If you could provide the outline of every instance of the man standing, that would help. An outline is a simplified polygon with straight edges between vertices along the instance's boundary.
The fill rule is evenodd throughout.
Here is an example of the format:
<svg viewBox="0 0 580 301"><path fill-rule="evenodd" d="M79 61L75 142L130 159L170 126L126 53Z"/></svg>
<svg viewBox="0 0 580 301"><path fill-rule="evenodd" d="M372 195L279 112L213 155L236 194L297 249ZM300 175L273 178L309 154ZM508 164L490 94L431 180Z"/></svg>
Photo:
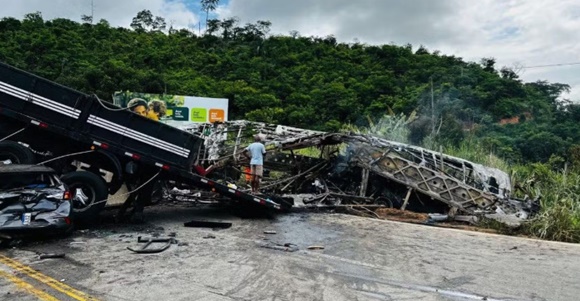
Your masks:
<svg viewBox="0 0 580 301"><path fill-rule="evenodd" d="M244 151L244 155L250 160L251 172L251 182L252 192L257 193L259 192L259 187L260 181L263 176L263 160L266 154L265 146L261 142L260 144L261 139L259 135L257 135L253 138L255 142L249 145Z"/></svg>

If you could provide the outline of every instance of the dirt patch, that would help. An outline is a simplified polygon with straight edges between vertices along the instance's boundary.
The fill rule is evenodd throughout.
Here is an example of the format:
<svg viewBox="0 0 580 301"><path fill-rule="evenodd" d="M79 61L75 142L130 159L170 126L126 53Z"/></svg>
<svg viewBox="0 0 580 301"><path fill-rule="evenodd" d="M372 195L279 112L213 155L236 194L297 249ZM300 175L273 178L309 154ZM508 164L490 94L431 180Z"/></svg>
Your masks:
<svg viewBox="0 0 580 301"><path fill-rule="evenodd" d="M456 229L470 231L481 232L495 234L499 234L498 230L487 227L484 227L466 224L461 222L443 222L429 223L429 215L424 213L417 213L415 212L391 208L380 208L374 211L380 217L389 220L396 221L419 224L428 224L432 226Z"/></svg>
<svg viewBox="0 0 580 301"><path fill-rule="evenodd" d="M423 223L428 222L429 218L428 214L419 213L391 208L380 208L374 211L379 217L388 219L389 220L408 222L415 223Z"/></svg>

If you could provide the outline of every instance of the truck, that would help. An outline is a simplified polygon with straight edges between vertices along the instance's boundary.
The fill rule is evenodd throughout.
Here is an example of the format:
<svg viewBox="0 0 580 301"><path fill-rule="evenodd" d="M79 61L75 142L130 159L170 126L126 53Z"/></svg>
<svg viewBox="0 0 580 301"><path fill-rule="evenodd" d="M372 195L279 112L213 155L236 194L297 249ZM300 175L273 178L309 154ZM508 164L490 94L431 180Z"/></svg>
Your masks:
<svg viewBox="0 0 580 301"><path fill-rule="evenodd" d="M247 208L257 208L277 212L288 208L289 204L276 197L249 193L234 186L206 177L203 169L196 160L197 154L203 147L204 139L191 133L147 118L99 99L96 95L89 95L0 62L0 162L15 164L36 164L48 166L56 171L72 193L74 222L87 223L94 222L100 211L105 207L108 196L116 194L123 184L130 183L132 190L137 190L154 180L170 181L203 189L227 198L232 204Z"/></svg>

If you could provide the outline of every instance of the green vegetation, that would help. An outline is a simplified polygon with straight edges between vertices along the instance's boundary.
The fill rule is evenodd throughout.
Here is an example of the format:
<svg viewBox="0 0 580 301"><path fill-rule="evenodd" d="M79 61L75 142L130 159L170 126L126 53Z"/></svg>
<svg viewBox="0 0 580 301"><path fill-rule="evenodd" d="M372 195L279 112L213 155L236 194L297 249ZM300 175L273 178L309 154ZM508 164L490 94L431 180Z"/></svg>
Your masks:
<svg viewBox="0 0 580 301"><path fill-rule="evenodd" d="M420 145L511 171L522 184L533 178L532 194L543 194L544 212L526 228L527 233L550 239L580 241L580 214L578 194L580 167L580 105L561 99L561 94L569 89L568 85L545 82L523 83L512 69L496 68L494 58L484 58L477 64L420 47L389 45L340 44L334 37L302 37L295 31L286 36L269 36L270 21L241 25L235 18L223 20L207 20L207 31L200 36L191 31L168 28L164 19L142 10L133 20L130 28L114 28L105 20L81 23L64 19L44 20L40 13L27 14L23 20L5 18L0 21L0 61L7 63L79 90L110 100L115 91L218 97L230 99L230 119L247 119L319 130L378 128L389 126L398 130L382 133L387 138ZM204 9L207 14L214 9L214 1L207 0Z"/></svg>
<svg viewBox="0 0 580 301"><path fill-rule="evenodd" d="M542 238L570 242L580 242L580 203L579 199L580 191L580 170L571 171L566 168L554 170L554 161L562 161L557 159L549 163L542 164L536 163L526 166L518 166L514 169L514 175L518 184L523 185L523 190L528 192L531 197L541 193L542 213L524 226L523 233Z"/></svg>

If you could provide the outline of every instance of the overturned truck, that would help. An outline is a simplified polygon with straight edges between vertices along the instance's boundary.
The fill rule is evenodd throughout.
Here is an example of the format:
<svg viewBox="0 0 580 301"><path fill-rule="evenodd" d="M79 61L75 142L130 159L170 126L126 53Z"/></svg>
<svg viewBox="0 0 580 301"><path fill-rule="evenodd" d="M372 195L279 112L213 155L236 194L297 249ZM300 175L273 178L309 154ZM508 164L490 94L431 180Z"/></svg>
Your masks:
<svg viewBox="0 0 580 301"><path fill-rule="evenodd" d="M203 124L185 129L205 139L204 151L200 151L198 160L215 171L207 176L231 182L238 182L248 162L240 155L249 138L256 134L262 135L269 153L264 164L269 173L262 187L268 192L290 198L306 207L326 207L347 206L386 207L444 215L450 219L476 221L479 216L491 218L515 226L538 211L538 200L513 198L510 177L503 171L438 152L369 135L356 133L330 133L245 121L234 121L221 124Z"/></svg>

